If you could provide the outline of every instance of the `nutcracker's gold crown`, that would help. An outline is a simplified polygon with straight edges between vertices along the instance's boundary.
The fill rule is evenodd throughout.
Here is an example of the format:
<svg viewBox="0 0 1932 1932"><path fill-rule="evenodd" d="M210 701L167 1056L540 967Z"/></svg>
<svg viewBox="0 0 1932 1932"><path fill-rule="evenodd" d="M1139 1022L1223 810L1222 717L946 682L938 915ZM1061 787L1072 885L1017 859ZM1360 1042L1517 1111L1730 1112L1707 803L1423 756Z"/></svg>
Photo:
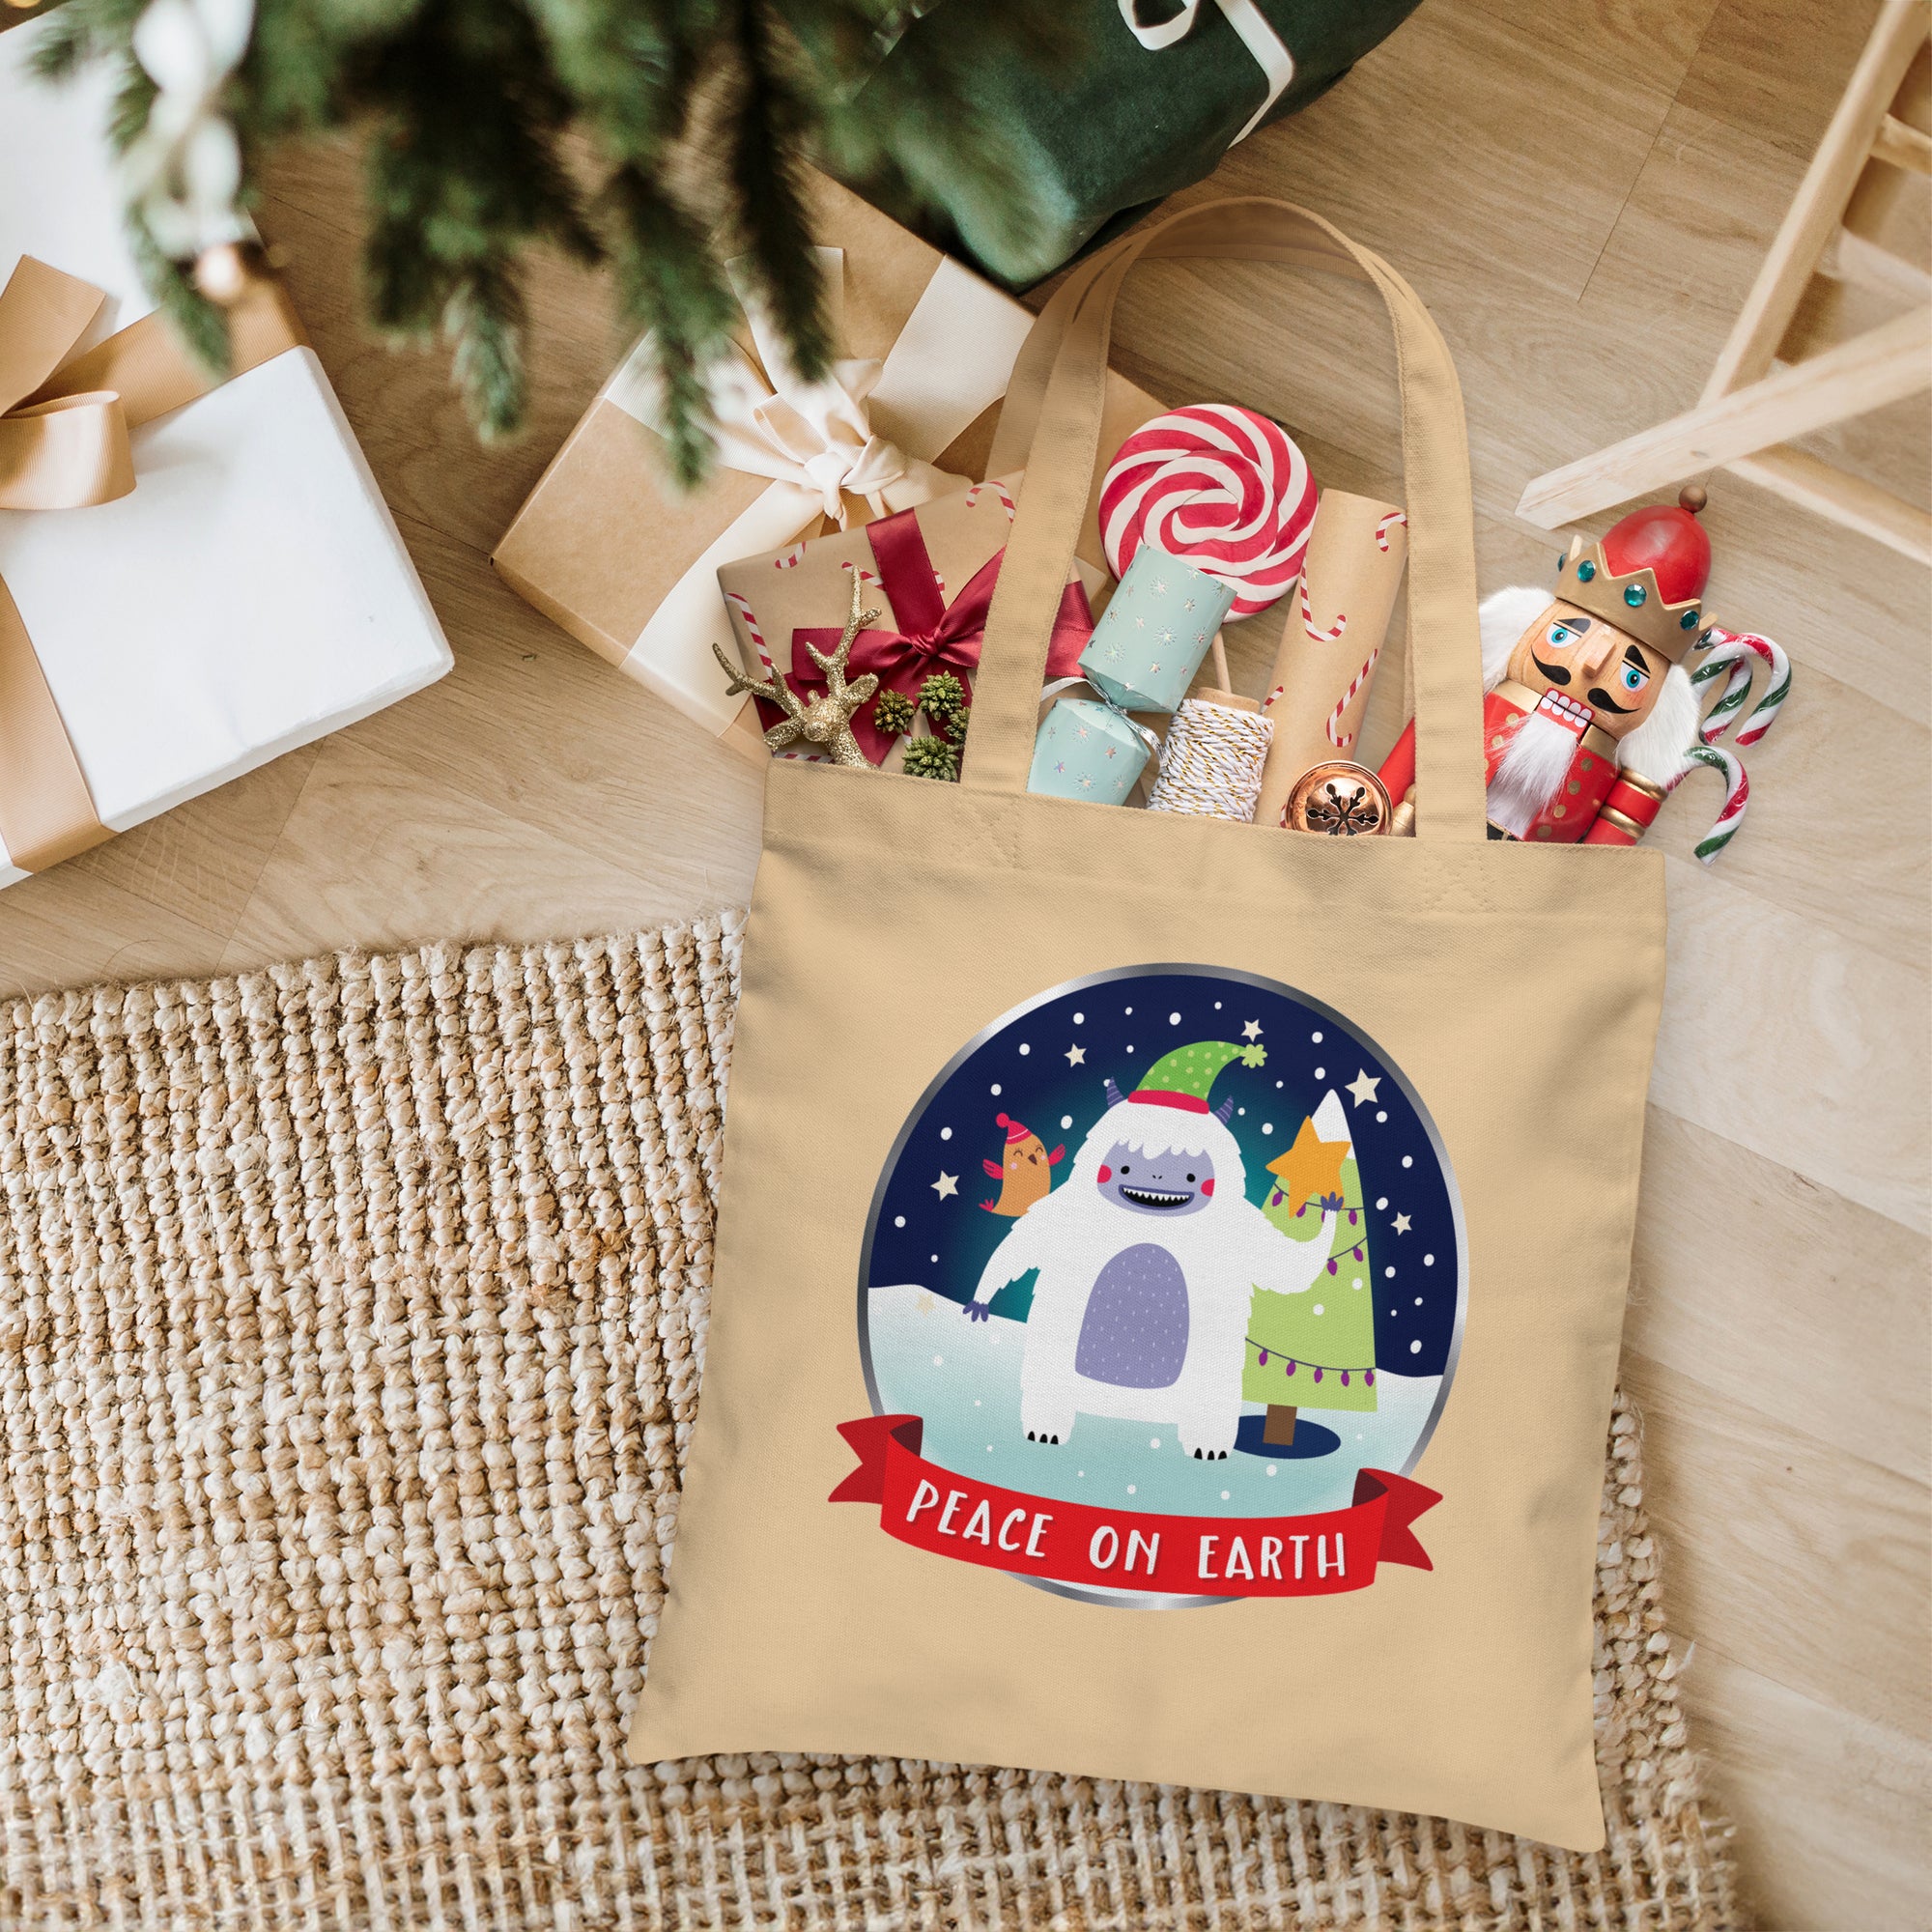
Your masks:
<svg viewBox="0 0 1932 1932"><path fill-rule="evenodd" d="M1561 599L1631 636L1675 664L1680 664L1698 639L1701 626L1701 595L1672 605L1663 600L1654 569L1647 565L1618 576L1605 560L1604 542L1574 537L1569 552L1560 561L1556 592Z"/></svg>

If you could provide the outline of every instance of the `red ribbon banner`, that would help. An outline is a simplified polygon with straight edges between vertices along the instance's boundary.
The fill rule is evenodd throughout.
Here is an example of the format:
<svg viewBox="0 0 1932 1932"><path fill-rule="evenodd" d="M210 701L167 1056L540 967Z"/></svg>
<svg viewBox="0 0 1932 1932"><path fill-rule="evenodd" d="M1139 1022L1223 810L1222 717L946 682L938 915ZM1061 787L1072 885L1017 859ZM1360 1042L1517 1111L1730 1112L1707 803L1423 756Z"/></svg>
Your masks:
<svg viewBox="0 0 1932 1932"><path fill-rule="evenodd" d="M882 1529L917 1548L1021 1576L1109 1590L1193 1596L1282 1597L1334 1594L1367 1587L1381 1561L1429 1570L1434 1566L1409 1525L1441 1498L1437 1492L1390 1471L1359 1470L1351 1507L1324 1513L1269 1518L1191 1517L1115 1510L1036 1496L953 1473L922 1458L923 1419L901 1414L860 1418L838 1426L861 1463L831 1494L830 1501L878 1504Z"/></svg>
<svg viewBox="0 0 1932 1932"><path fill-rule="evenodd" d="M882 686L915 696L924 677L936 670L972 671L980 662L985 624L1005 550L991 555L949 605L945 599L913 508L873 521L865 527L897 630L867 629L858 632L848 663L848 678L875 672ZM1078 581L1065 585L1054 620L1047 666L1048 678L1077 676L1079 657L1094 622ZM805 648L809 643L829 656L840 642L841 626L796 628L792 634L792 685L808 698L826 682ZM876 728L869 704L852 717L854 735L870 761L880 763L895 740Z"/></svg>

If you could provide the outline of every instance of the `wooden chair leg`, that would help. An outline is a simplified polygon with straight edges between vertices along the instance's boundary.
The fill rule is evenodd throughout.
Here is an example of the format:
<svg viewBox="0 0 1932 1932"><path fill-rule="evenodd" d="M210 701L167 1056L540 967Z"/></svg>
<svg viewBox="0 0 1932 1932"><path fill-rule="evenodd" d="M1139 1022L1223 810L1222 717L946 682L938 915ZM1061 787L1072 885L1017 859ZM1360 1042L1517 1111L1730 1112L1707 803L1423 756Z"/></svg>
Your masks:
<svg viewBox="0 0 1932 1932"><path fill-rule="evenodd" d="M1552 527L1932 387L1932 310L1907 313L1799 364L1785 368L1534 480L1518 503L1518 515L1543 527Z"/></svg>
<svg viewBox="0 0 1932 1932"><path fill-rule="evenodd" d="M1926 0L1888 0L1699 399L1707 404L1767 374L1810 277L1844 214L1846 206L1872 153L1902 81L1932 22Z"/></svg>
<svg viewBox="0 0 1932 1932"><path fill-rule="evenodd" d="M1861 477L1844 471L1806 451L1778 444L1729 464L1730 472L1793 503L1884 544L1921 564L1932 565L1932 514Z"/></svg>

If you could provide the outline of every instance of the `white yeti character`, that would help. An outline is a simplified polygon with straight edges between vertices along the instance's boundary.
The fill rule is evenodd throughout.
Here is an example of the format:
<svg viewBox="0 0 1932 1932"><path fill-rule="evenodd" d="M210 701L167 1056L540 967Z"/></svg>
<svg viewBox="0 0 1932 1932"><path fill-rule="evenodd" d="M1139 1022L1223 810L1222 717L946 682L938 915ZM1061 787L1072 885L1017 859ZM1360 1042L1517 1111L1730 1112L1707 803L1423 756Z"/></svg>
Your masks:
<svg viewBox="0 0 1932 1932"><path fill-rule="evenodd" d="M1340 1197L1324 1197L1321 1238L1290 1241L1245 1197L1245 1164L1228 1122L1233 1102L1209 1109L1211 1082L1232 1060L1262 1065L1263 1047L1207 1040L1163 1056L1129 1098L1107 1081L1108 1109L1086 1138L1064 1183L1020 1215L988 1261L965 1314L984 1321L996 1292L1037 1267L1021 1377L1021 1422L1030 1439L1055 1444L1067 1440L1079 1412L1173 1426L1184 1454L1221 1460L1234 1448L1240 1413L1247 1320L1254 1289L1295 1294L1311 1288L1329 1256Z"/></svg>

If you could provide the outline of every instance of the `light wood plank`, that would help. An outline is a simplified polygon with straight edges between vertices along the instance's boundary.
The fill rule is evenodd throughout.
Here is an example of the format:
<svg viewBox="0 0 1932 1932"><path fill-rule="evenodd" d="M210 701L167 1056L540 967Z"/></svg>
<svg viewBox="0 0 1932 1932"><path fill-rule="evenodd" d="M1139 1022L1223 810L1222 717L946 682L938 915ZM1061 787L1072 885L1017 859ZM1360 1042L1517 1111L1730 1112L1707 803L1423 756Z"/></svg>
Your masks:
<svg viewBox="0 0 1932 1932"><path fill-rule="evenodd" d="M1677 1680L1688 1719L1709 1765L1707 1782L1717 1802L1736 1822L1744 1898L1767 1932L1924 1932L1926 1885L1925 1820L1932 1804L1932 1753L1921 1742L1791 1690L1733 1661L1714 1642L1701 1642ZM1665 1545L1666 1576L1674 1575L1687 1552Z"/></svg>
<svg viewBox="0 0 1932 1932"><path fill-rule="evenodd" d="M474 797L424 785L412 762L393 760L348 731L327 742L222 958L226 970L329 950L347 942L377 949L447 938L496 942L535 934L563 936L630 929L744 902L751 877L697 849L611 851L602 857Z"/></svg>
<svg viewBox="0 0 1932 1932"><path fill-rule="evenodd" d="M418 773L422 781L453 796L471 798L601 859L623 853L629 863L662 867L672 853L701 854L722 880L749 880L755 863L763 788L761 769L625 678L525 605L464 546L412 522L407 527L420 572L441 614L465 641L455 671L404 706L378 715L357 727L357 742Z"/></svg>
<svg viewBox="0 0 1932 1932"><path fill-rule="evenodd" d="M1732 473L1795 504L1889 547L1920 564L1932 564L1932 514L1863 478L1833 467L1805 449L1781 443L1727 465Z"/></svg>
<svg viewBox="0 0 1932 1932"><path fill-rule="evenodd" d="M1932 1737L1932 1686L1924 1642L1924 1605L1932 1589L1932 1548L1929 1545L1926 1486L1831 1447L1807 1431L1804 1406L1775 1417L1626 1349L1623 1381L1644 1417L1646 1510L1671 1548L1698 1548L1703 1560L1669 1582L1677 1627L1786 1688L1922 1742ZM1874 1377L1893 1370L1884 1358L1850 1369Z"/></svg>
<svg viewBox="0 0 1932 1932"><path fill-rule="evenodd" d="M49 987L209 974L218 967L230 929L193 918L193 905L173 909L71 864L14 885L0 895L0 997L35 993Z"/></svg>
<svg viewBox="0 0 1932 1932"><path fill-rule="evenodd" d="M1793 185L1816 152L1880 14L1884 0L1721 0L1708 23L1690 66L1677 91L1678 104L1713 117L1750 136L1770 138L1794 159Z"/></svg>
<svg viewBox="0 0 1932 1932"><path fill-rule="evenodd" d="M1719 880L1712 868L1673 859L1668 862L1670 983L1651 1088L1652 1102L1922 1233L1932 1226L1927 1190L1928 993L1926 973L1868 954Z"/></svg>
<svg viewBox="0 0 1932 1932"><path fill-rule="evenodd" d="M1932 1261L1925 1238L1654 1104L1648 1115L1641 1201L1625 1333L1625 1348L1766 1417L1793 1419L1807 1436L1919 1484L1932 1481L1932 1448L1924 1425L1924 1391L1932 1372L1932 1322L1925 1293ZM1818 1373L1825 1352L1850 1366L1846 1373Z"/></svg>

